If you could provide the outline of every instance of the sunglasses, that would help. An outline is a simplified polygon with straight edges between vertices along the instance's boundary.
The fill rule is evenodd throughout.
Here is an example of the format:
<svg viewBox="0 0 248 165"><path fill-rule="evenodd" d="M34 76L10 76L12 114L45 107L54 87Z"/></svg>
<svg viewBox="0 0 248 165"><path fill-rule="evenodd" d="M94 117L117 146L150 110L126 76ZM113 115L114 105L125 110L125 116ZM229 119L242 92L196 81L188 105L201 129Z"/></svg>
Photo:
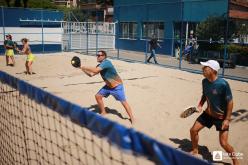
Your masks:
<svg viewBox="0 0 248 165"><path fill-rule="evenodd" d="M96 56L98 57L103 56L105 55L101 54L97 54Z"/></svg>

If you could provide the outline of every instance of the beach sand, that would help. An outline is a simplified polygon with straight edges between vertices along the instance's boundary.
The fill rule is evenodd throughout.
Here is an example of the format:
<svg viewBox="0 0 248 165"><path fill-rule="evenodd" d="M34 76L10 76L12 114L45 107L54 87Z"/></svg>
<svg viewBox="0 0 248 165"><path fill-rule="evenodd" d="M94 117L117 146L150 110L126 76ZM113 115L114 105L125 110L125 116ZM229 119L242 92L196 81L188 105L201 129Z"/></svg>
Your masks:
<svg viewBox="0 0 248 165"><path fill-rule="evenodd" d="M128 127L131 127L152 137L159 141L184 151L190 151L191 145L189 130L194 123L199 114L195 114L185 119L179 117L180 113L187 107L197 105L201 96L202 90L201 84L203 76L199 74L195 74L179 70L162 67L155 65L149 65L141 63L134 63L110 59L123 80L127 99L132 109L136 121L134 125L130 124L128 117L122 105L111 96L103 101L109 113L104 116ZM33 65L34 75L24 75L25 68L25 56L16 55L16 67L9 67L5 66L5 57L0 55L0 70L4 71L24 80L56 95L87 108L92 111L98 112L96 102L94 96L104 84L100 74L90 78L80 70L72 67L69 60L76 55L80 57L83 65L90 66L97 66L96 57L69 52L63 52L44 55L36 55L36 60ZM248 83L226 79L230 85L233 94L234 102L234 106L232 120L230 127L229 142L234 147L235 151L243 154L243 159L240 164L248 164L248 139L245 138L248 136L248 101ZM199 148L202 159L212 160L212 151L225 151L220 147L218 133L213 126L211 129L204 128L200 133ZM225 159L219 164L227 163L231 163L231 160Z"/></svg>

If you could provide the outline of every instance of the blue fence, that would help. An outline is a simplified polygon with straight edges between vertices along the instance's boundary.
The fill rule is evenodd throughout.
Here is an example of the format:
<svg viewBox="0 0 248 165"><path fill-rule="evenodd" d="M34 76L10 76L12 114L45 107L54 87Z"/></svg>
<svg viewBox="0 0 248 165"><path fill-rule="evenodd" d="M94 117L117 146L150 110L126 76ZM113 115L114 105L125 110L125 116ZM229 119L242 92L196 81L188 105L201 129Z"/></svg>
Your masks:
<svg viewBox="0 0 248 165"><path fill-rule="evenodd" d="M156 52L159 64L163 66L170 67L201 73L200 61L212 60L216 60L220 63L221 67L219 74L224 77L248 82L248 31L248 20L247 16L248 12L248 2L240 3L236 3L236 1L216 0L186 0L182 1L166 0L153 0L149 1L141 0L116 0L114 7L114 16L116 24L116 48L118 53L115 57L125 59L142 61L146 63L147 58L151 52L149 42L154 37L162 47L156 47ZM128 53L126 51L134 51Z"/></svg>

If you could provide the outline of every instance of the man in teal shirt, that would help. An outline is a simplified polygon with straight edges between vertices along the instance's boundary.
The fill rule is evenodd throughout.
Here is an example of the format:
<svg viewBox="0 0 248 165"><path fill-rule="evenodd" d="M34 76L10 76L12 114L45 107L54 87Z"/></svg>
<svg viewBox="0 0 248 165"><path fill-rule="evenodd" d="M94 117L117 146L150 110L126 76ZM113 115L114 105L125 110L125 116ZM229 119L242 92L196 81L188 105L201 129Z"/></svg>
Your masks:
<svg viewBox="0 0 248 165"><path fill-rule="evenodd" d="M207 100L207 107L205 111L199 116L194 124L190 130L191 139L192 143L192 149L191 154L196 155L198 154L198 148L199 134L198 136L199 131L206 127L211 128L214 124L218 132L219 130L219 136L220 144L231 157L234 165L239 165L237 158L235 156L233 147L228 143L229 124L231 119L231 115L233 107L233 100L231 90L229 86L228 82L223 79L218 77L218 71L220 67L218 62L214 60L210 60L206 62L200 62L203 66L203 74L205 78L202 82L203 93L200 101L198 107L199 112L202 111L202 107Z"/></svg>
<svg viewBox="0 0 248 165"><path fill-rule="evenodd" d="M80 67L87 75L91 77L95 75L100 73L100 74L102 78L105 82L105 86L103 86L95 96L99 108L102 115L106 114L106 112L103 101L103 97L107 97L111 95L118 101L120 101L130 118L131 123L135 122L132 113L132 111L126 99L124 89L123 83L112 63L107 59L107 55L105 51L99 51L97 55L97 60L100 64L95 67L90 67L82 66Z"/></svg>

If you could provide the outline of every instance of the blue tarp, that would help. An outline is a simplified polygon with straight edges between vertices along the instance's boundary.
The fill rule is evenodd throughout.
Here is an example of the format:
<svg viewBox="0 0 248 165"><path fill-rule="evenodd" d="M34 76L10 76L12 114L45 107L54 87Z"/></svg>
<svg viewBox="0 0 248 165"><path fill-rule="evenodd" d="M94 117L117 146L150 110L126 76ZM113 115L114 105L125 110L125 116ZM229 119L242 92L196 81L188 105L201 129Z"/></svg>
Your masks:
<svg viewBox="0 0 248 165"><path fill-rule="evenodd" d="M161 143L153 139L148 136L137 131L131 128L127 128L115 122L109 120L97 114L77 105L63 99L28 83L4 72L0 70L0 81L9 85L18 90L21 94L26 95L38 103L43 105L64 116L68 117L70 120L79 125L88 128L92 132L98 135L98 136L107 138L107 140L114 144L118 145L121 149L131 150L139 154L144 156L148 159L158 164L171 165L202 165L209 164L208 162L198 159L183 152Z"/></svg>

